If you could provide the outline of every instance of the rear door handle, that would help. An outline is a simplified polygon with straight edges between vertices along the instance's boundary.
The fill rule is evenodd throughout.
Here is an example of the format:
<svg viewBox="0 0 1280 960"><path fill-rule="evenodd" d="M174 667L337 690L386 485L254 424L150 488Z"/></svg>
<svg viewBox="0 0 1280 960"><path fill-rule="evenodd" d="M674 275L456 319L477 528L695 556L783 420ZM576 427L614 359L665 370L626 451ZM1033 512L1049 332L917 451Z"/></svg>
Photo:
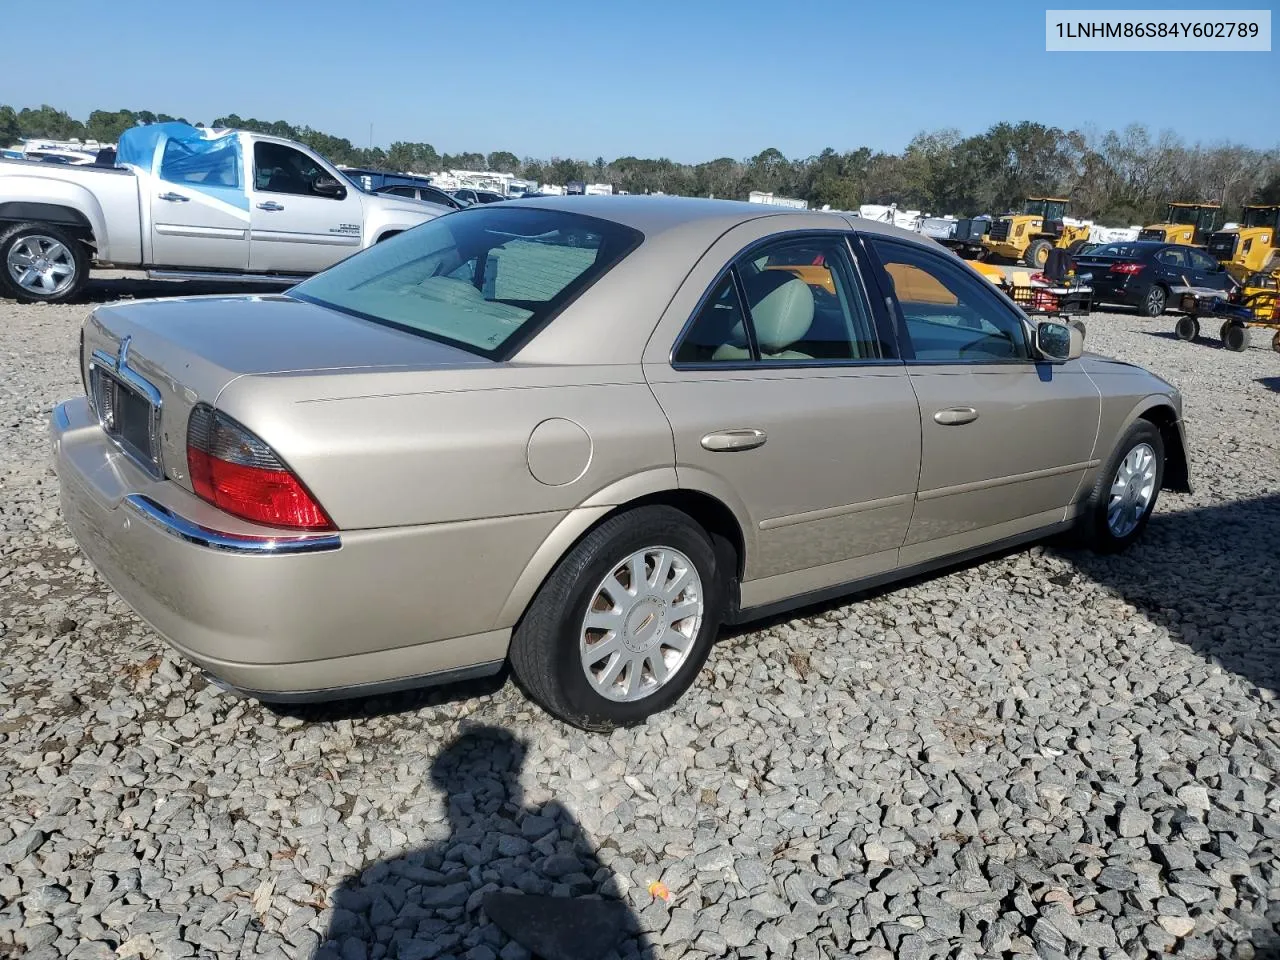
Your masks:
<svg viewBox="0 0 1280 960"><path fill-rule="evenodd" d="M262 210L269 211L280 211L284 210L284 206L273 201L269 201L257 204L257 207Z"/></svg>
<svg viewBox="0 0 1280 960"><path fill-rule="evenodd" d="M712 452L729 452L750 450L761 446L766 442L767 436L763 430L752 428L741 428L714 432L705 435L701 440L701 446L705 449Z"/></svg>
<svg viewBox="0 0 1280 960"><path fill-rule="evenodd" d="M979 416L978 412L972 407L954 407L937 411L934 415L935 422L941 425L963 425L977 420Z"/></svg>
<svg viewBox="0 0 1280 960"><path fill-rule="evenodd" d="M158 195L159 199L172 202L187 202L190 197L173 192L167 192L162 194Z"/></svg>

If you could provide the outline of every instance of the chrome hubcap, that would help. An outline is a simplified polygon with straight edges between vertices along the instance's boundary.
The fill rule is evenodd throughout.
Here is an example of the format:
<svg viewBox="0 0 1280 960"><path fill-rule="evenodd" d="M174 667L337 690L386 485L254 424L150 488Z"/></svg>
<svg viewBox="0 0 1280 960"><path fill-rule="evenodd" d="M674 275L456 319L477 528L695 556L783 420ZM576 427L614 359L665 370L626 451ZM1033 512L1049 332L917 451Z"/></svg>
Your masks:
<svg viewBox="0 0 1280 960"><path fill-rule="evenodd" d="M1125 537L1135 529L1150 506L1154 496L1157 467L1155 452L1149 444L1141 443L1130 450L1118 468L1111 487L1107 515L1108 526L1112 534L1118 538Z"/></svg>
<svg viewBox="0 0 1280 960"><path fill-rule="evenodd" d="M34 294L46 296L62 292L74 282L76 269L74 258L66 246L53 238L31 234L18 240L10 247L7 257L7 267L14 281L23 289Z"/></svg>
<svg viewBox="0 0 1280 960"><path fill-rule="evenodd" d="M631 702L647 698L668 683L686 663L701 625L705 601L701 580L692 562L682 552L666 546L653 546L634 552L607 574L594 591L580 634L580 658L586 677L596 692L614 702Z"/></svg>

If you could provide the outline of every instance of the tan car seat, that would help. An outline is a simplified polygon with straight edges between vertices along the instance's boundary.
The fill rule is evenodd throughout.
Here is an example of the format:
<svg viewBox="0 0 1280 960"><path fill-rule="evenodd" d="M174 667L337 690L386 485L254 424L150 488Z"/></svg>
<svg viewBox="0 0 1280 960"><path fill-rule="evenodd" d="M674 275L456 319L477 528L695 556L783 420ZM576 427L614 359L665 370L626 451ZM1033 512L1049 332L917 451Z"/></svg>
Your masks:
<svg viewBox="0 0 1280 960"><path fill-rule="evenodd" d="M788 349L793 344L803 339L812 325L815 305L812 292L806 283L792 274L779 271L766 271L744 280L748 300L757 340L763 359L813 359L811 355ZM715 361L751 359L743 327L739 322L731 333L733 340L718 347L713 355Z"/></svg>

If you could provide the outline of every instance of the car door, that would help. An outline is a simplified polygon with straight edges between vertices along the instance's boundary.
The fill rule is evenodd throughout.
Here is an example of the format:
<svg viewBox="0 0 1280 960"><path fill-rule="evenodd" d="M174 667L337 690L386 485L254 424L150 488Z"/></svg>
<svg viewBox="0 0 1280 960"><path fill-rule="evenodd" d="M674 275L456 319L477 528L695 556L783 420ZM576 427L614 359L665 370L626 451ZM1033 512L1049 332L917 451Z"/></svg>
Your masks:
<svg viewBox="0 0 1280 960"><path fill-rule="evenodd" d="M154 176L150 179L151 247L150 266L244 271L248 265L250 216L239 136L233 135L210 140L188 141L169 139L163 142Z"/></svg>
<svg viewBox="0 0 1280 960"><path fill-rule="evenodd" d="M1179 246L1170 246L1158 251L1153 259L1156 269L1157 279L1169 288L1196 285L1188 259L1186 248ZM1176 303L1176 296L1172 300Z"/></svg>
<svg viewBox="0 0 1280 960"><path fill-rule="evenodd" d="M748 553L741 591L742 606L753 607L893 569L909 521L919 465L919 420L915 399L887 332L887 322L866 297L859 264L844 232L778 232L784 224L752 222L730 231L714 245L682 285L645 353L645 374L672 427L679 485L721 496L748 518ZM806 225L806 217L764 217Z"/></svg>
<svg viewBox="0 0 1280 960"><path fill-rule="evenodd" d="M1187 249L1186 254L1195 285L1217 290L1229 290L1229 275L1217 260L1200 250L1196 249Z"/></svg>
<svg viewBox="0 0 1280 960"><path fill-rule="evenodd" d="M1078 361L1056 364L1033 360L1029 325L1020 312L954 256L914 243L869 234L865 240L877 257L876 277L895 310L905 367L919 402L922 442L919 490L900 560L907 566L1042 528L1065 520L1087 469L1097 463L1094 449L1100 416L1100 394Z"/></svg>
<svg viewBox="0 0 1280 960"><path fill-rule="evenodd" d="M251 272L318 273L362 248L363 209L358 193L344 187L343 182L311 155L287 144L261 140L253 142L252 177L250 195L251 230L249 260Z"/></svg>

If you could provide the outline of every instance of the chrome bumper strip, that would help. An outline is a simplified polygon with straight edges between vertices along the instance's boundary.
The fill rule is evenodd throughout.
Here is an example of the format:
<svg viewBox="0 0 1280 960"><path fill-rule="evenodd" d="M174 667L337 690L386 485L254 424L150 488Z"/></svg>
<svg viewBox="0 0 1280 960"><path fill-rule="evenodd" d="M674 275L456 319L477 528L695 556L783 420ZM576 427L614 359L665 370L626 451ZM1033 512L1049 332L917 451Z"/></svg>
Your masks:
<svg viewBox="0 0 1280 960"><path fill-rule="evenodd" d="M135 494L126 496L123 502L143 519L173 537L200 546L227 552L270 556L328 551L340 548L341 540L337 533L321 533L279 537L259 537L225 533L209 529L179 516L146 496Z"/></svg>

